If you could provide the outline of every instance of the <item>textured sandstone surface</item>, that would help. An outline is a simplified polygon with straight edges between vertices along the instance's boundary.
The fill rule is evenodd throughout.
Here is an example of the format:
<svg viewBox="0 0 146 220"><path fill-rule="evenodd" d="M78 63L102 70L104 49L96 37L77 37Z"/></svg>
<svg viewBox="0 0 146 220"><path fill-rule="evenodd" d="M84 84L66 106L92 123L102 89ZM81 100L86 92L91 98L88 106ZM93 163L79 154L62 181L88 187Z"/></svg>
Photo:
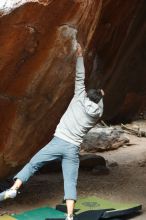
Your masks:
<svg viewBox="0 0 146 220"><path fill-rule="evenodd" d="M146 82L145 72L146 66L145 62L146 50L145 38L146 34L145 25L145 11L146 7L145 0L129 0L125 1L119 0L77 0L40 0L30 1L20 0L13 1L13 6L11 1L3 1L0 6L0 84L0 178L7 176L29 160L32 155L45 144L49 141L60 118L67 106L73 94L74 84L74 74L75 58L72 44L76 36L86 50L85 54L87 82L88 87L96 87L100 85L104 88L106 93L105 100L105 111L104 118L108 120L116 120L128 118L132 116L146 106L145 100Z"/></svg>
<svg viewBox="0 0 146 220"><path fill-rule="evenodd" d="M76 35L75 27L78 31L78 39L81 39L87 49L93 37L98 21L101 4L101 0L83 1L54 0L52 1L39 1L23 4L0 18L0 28L1 32L0 37L0 120L0 177L7 175L18 167L25 163L37 150L49 141L60 118L67 106L73 94L74 84L74 71L75 61L72 43Z"/></svg>

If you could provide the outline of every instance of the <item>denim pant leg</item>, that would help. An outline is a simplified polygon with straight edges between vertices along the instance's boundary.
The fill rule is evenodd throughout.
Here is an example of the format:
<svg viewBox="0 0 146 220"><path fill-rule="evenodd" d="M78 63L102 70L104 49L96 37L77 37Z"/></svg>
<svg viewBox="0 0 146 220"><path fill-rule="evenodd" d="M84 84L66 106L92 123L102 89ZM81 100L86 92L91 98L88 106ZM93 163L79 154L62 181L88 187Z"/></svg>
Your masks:
<svg viewBox="0 0 146 220"><path fill-rule="evenodd" d="M71 200L75 200L76 202L77 196L77 191L76 189L78 176L79 162L79 150L78 146L72 144L68 144L68 146L66 146L62 160L62 167L64 182L64 200L70 199Z"/></svg>
<svg viewBox="0 0 146 220"><path fill-rule="evenodd" d="M49 161L54 160L61 157L61 154L58 149L59 149L59 144L58 139L54 137L50 142L37 153L33 156L29 163L27 163L21 171L14 176L14 180L19 179L24 183L40 168Z"/></svg>

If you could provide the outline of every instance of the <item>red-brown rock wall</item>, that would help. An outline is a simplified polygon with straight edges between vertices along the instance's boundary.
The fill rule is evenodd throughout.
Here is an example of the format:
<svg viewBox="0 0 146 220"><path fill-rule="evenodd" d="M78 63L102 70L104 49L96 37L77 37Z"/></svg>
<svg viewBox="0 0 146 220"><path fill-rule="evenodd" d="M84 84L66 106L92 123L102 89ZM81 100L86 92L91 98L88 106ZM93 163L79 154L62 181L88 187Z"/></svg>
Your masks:
<svg viewBox="0 0 146 220"><path fill-rule="evenodd" d="M96 86L100 80L100 84L104 89L106 94L104 100L105 104L104 119L106 120L115 121L122 122L120 121L132 120L136 114L141 112L146 111L146 52L146 18L145 14L146 10L146 1L130 0L124 1L120 0L116 1L112 0L110 1L103 1L100 17L100 21L97 27L96 34L96 51L98 55L98 69L92 73L90 83L90 87ZM99 71L99 70L101 65L103 70Z"/></svg>
<svg viewBox="0 0 146 220"><path fill-rule="evenodd" d="M0 117L0 177L7 175L18 167L25 163L31 156L36 151L49 141L59 120L71 98L73 94L74 84L74 71L75 61L72 46L72 40L75 35L75 28L78 30L80 39L82 39L86 48L91 41L98 22L101 0L86 0L82 1L68 0L54 1L40 1L33 3L30 2L19 7L0 18L0 31L1 29L0 39Z"/></svg>
<svg viewBox="0 0 146 220"><path fill-rule="evenodd" d="M76 28L78 31L77 35L79 41L83 46L85 50L86 78L86 83L88 87L96 87L100 86L104 88L106 94L104 100L105 106L104 115L104 119L112 121L126 120L133 117L136 113L146 108L146 79L145 74L146 64L145 60L146 56L146 46L145 35L146 37L145 18L146 4L145 0L115 0L40 0L30 1L21 5L16 4L17 9L8 11L1 12L0 25L0 123L0 178L4 178L27 162L34 153L50 140L54 132L56 126L61 116L65 110L73 94L74 82L75 59L72 44L74 37L76 37ZM92 63L94 67L92 72Z"/></svg>

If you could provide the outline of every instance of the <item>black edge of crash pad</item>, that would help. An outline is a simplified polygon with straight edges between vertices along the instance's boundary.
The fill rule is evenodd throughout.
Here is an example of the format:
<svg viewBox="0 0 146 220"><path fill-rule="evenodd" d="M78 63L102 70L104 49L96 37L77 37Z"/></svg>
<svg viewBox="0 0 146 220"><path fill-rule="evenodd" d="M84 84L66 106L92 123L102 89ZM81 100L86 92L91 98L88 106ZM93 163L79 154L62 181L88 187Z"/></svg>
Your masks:
<svg viewBox="0 0 146 220"><path fill-rule="evenodd" d="M140 212L142 209L142 205L139 205L139 206L127 209L128 210L115 210L117 209L113 210L112 210L108 212L104 212L103 217L102 215L102 219L108 219L114 217L124 217L124 216Z"/></svg>
<svg viewBox="0 0 146 220"><path fill-rule="evenodd" d="M56 205L56 210L61 211L67 213L67 209L66 205L62 205L64 204L60 205ZM74 213L75 213L81 209L74 209Z"/></svg>
<svg viewBox="0 0 146 220"><path fill-rule="evenodd" d="M104 210L91 210L83 212L77 215L75 216L77 216L77 220L97 220L101 219L105 211L107 211L107 209L102 209Z"/></svg>

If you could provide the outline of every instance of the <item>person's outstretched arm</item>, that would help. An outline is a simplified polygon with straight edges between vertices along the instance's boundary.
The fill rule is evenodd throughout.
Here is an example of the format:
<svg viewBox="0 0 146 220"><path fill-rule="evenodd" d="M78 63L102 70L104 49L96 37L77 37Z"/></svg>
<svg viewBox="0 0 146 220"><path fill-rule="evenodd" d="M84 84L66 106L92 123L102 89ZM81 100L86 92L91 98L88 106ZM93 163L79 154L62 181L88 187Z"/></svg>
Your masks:
<svg viewBox="0 0 146 220"><path fill-rule="evenodd" d="M84 95L85 93L85 72L84 61L83 56L82 49L80 45L81 44L78 44L76 54L77 58L76 65L76 70L75 85L75 96L77 96Z"/></svg>

